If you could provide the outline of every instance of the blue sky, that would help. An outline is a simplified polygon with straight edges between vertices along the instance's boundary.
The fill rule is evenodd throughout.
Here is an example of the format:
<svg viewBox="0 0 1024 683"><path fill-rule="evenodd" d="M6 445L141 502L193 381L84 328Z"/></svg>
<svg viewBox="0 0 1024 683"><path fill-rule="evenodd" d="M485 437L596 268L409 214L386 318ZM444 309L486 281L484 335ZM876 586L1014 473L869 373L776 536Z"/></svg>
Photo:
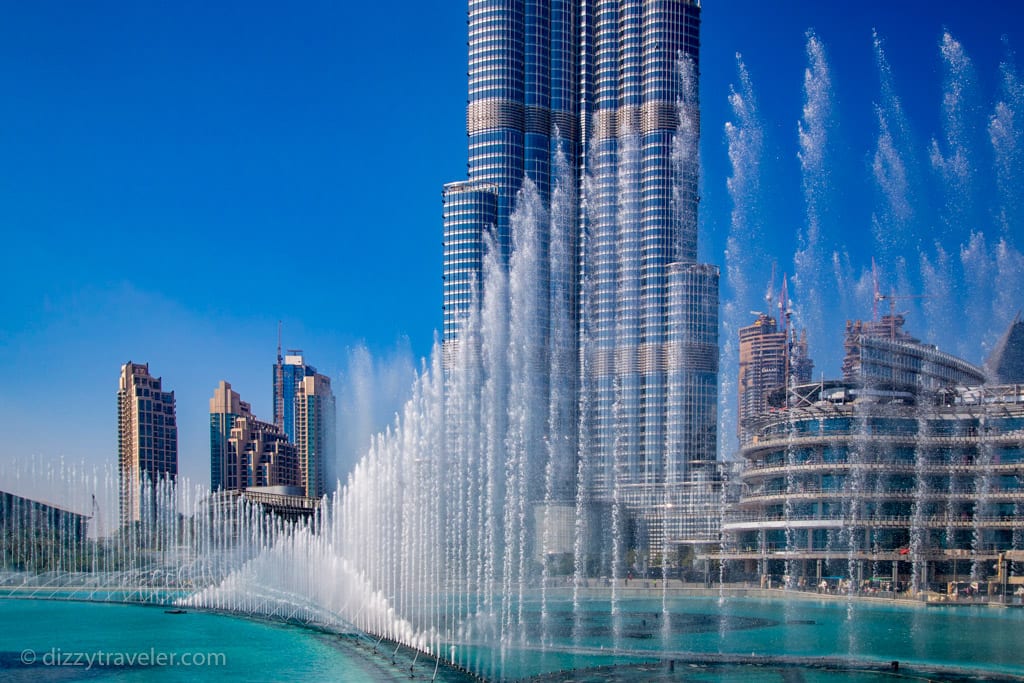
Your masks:
<svg viewBox="0 0 1024 683"><path fill-rule="evenodd" d="M219 379L229 380L261 417L269 417L278 319L284 321L284 346L304 349L307 359L341 385L351 349L364 344L377 356L426 355L440 323L441 185L465 177L465 6L458 2L337 3L46 2L8 3L0 27L0 223L4 240L0 278L0 456L82 459L96 464L116 460L115 395L120 364L145 361L177 395L182 472L204 482L208 477L207 402ZM772 261L789 270L805 218L796 140L803 99L806 34L812 28L826 47L834 101L830 206L834 235L842 235L858 274L872 254L863 209L870 204L869 161L878 133L872 105L880 96L870 31L878 29L919 148L942 134L943 67L938 48L945 28L962 44L976 68L979 106L986 111L998 95L1002 35L1016 51L1024 50L1024 10L1015 2L765 2L710 0L704 3L701 66L703 188L701 252L704 260L723 265L731 202L724 183L730 175L723 126L730 118L729 87L738 82L736 52L742 53L757 95L765 142L762 235L750 248L761 268Z"/></svg>

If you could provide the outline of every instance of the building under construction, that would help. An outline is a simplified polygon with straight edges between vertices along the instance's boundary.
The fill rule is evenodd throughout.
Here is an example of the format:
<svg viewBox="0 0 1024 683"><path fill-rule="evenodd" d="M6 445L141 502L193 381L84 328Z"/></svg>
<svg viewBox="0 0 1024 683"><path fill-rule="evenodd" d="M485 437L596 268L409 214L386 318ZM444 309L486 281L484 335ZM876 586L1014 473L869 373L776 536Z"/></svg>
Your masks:
<svg viewBox="0 0 1024 683"><path fill-rule="evenodd" d="M843 379L792 386L769 396L767 409L744 425L750 436L744 444L740 499L723 522L725 549L718 558L737 560L745 572L815 587L828 576L858 581L861 586L884 577L888 583L922 590L962 578L983 582L1004 552L1016 557L1024 547L1024 385L986 383L983 370L915 339L902 330L903 318L887 316L878 322L848 324Z"/></svg>
<svg viewBox="0 0 1024 683"><path fill-rule="evenodd" d="M760 313L754 323L739 330L739 367L737 387L738 401L737 430L741 445L749 441L750 429L754 422L771 409L769 398L773 393L778 393L786 387L810 382L814 365L807 353L806 330L798 336L789 327L785 314L781 315L782 325L772 316Z"/></svg>

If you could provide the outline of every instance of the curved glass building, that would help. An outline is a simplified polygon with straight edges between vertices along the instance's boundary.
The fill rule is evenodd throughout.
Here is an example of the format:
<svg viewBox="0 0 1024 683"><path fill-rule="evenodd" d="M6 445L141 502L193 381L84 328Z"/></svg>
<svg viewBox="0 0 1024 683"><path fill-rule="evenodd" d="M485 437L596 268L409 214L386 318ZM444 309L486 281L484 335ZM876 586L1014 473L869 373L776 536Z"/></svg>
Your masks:
<svg viewBox="0 0 1024 683"><path fill-rule="evenodd" d="M958 580L985 581L1004 552L1024 549L1024 385L985 385L982 370L901 333L847 329L846 379L792 387L774 393L770 408L757 417L740 452L745 460L739 500L722 524L727 546L723 558L746 560L746 570L815 587L830 576L851 579L863 587L881 578L920 590Z"/></svg>

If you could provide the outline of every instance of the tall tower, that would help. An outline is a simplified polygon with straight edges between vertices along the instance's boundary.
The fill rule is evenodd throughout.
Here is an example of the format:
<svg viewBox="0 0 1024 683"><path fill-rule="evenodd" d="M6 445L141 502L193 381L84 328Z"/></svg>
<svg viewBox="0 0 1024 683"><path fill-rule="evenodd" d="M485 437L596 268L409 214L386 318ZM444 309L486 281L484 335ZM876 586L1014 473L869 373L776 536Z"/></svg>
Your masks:
<svg viewBox="0 0 1024 683"><path fill-rule="evenodd" d="M120 516L122 526L141 521L150 512L143 503L148 500L155 504L154 494L157 486L163 479L176 480L178 465L177 434L174 393L162 391L162 378L154 378L149 373L148 364L137 364L130 361L121 367L118 395L118 453L120 496Z"/></svg>
<svg viewBox="0 0 1024 683"><path fill-rule="evenodd" d="M443 285L443 341L448 344L457 338L461 322L467 317L478 293L483 266L485 232L494 232L497 225L498 195L498 186L491 183L478 183L462 181L445 185L443 191L444 256Z"/></svg>
<svg viewBox="0 0 1024 683"><path fill-rule="evenodd" d="M231 449L230 441L232 430L237 419L252 417L250 404L240 400L240 395L231 389L231 385L225 381L221 381L210 400L211 471L211 490L233 490L245 487L239 476L237 456Z"/></svg>
<svg viewBox="0 0 1024 683"><path fill-rule="evenodd" d="M335 428L336 416L335 399L331 390L330 379L323 375L314 373L304 376L296 385L294 408L294 426L300 482L300 486L304 487L306 496L320 498L326 493L326 474L329 459L335 456Z"/></svg>
<svg viewBox="0 0 1024 683"><path fill-rule="evenodd" d="M282 359L279 347L277 362L274 367L274 423L278 425L293 444L296 440L295 415L295 403L298 390L303 381L304 377L316 375L316 368L310 365L305 364L301 350L289 349L286 355Z"/></svg>
<svg viewBox="0 0 1024 683"><path fill-rule="evenodd" d="M738 403L737 431L741 444L746 444L745 435L750 428L751 421L767 412L769 393L786 385L787 363L787 331L779 329L775 318L763 313L752 324L739 329L739 366L737 387Z"/></svg>
<svg viewBox="0 0 1024 683"><path fill-rule="evenodd" d="M659 508L673 516L703 514L672 503L696 462L714 464L716 456L717 353L707 354L707 348L717 348L717 269L697 264L697 176L699 32L700 7L698 1L670 0L656 2L624 1L580 4L586 28L582 36L585 137L583 141L588 192L582 212L586 235L581 256L581 351L591 410L581 436L593 461L595 496L625 504L638 519L651 518L636 544L658 554L666 541L681 541L666 526L682 528L678 522L659 527L652 511ZM670 403L670 367L677 392Z"/></svg>
<svg viewBox="0 0 1024 683"><path fill-rule="evenodd" d="M469 179L445 186L444 340L454 342L473 302L472 287L483 280L481 250L490 241L507 268L514 245L511 219L518 194L528 180L548 212L558 187L576 200L570 217L568 306L556 310L555 232L542 230L536 257L541 289L551 292L540 314L539 346L550 347L562 318L572 318L573 378L537 377L539 393L568 384L581 392L579 404L587 406L574 439L592 471L591 497L624 504L643 520L655 508L674 509L669 488L696 473L715 469L716 451L718 270L697 262L699 0L470 0L467 126ZM651 531L650 548L657 549L672 532L664 524Z"/></svg>

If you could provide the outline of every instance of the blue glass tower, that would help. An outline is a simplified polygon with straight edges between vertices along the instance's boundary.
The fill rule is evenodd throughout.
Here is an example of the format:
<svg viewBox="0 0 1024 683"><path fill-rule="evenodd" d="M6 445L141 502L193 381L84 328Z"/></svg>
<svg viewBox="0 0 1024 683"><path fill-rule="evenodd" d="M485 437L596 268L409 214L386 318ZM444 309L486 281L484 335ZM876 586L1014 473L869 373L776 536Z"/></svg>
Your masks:
<svg viewBox="0 0 1024 683"><path fill-rule="evenodd" d="M304 377L317 375L316 368L310 365L305 364L300 351L290 351L285 357L278 356L278 361L274 367L274 423L283 430L290 442L294 443L296 438L295 417L295 404L297 388L301 386Z"/></svg>
<svg viewBox="0 0 1024 683"><path fill-rule="evenodd" d="M447 343L457 338L460 323L470 313L483 268L484 236L486 231L493 231L497 224L498 187L489 183L457 182L445 185L443 192L444 306L443 340Z"/></svg>
<svg viewBox="0 0 1024 683"><path fill-rule="evenodd" d="M285 435L288 442L296 446L300 485L309 497L321 497L329 487L328 472L333 465L336 454L336 405L329 377L316 372L316 368L305 363L300 350L290 350L282 357L279 349L277 362L274 366L274 423Z"/></svg>
<svg viewBox="0 0 1024 683"><path fill-rule="evenodd" d="M469 0L469 92L467 116L469 182L445 186L445 341L453 341L471 302L467 283L481 281L479 250L489 230L507 267L511 252L510 219L517 194L528 177L549 209L555 185L570 185L577 204L573 219L571 297L578 371L572 382L579 396L578 455L590 464L590 492L595 499L625 503L641 522L656 505L663 512L681 497L668 488L690 481L698 471L702 482L713 478L716 448L718 270L697 262L699 0ZM474 236L473 262L448 245L456 215L465 220L470 214L455 208L486 186L496 197L472 227L460 222L460 230ZM650 548L659 547L684 524L659 520ZM538 272L546 274L552 235L541 235ZM552 312L540 334L551 335L557 316Z"/></svg>

